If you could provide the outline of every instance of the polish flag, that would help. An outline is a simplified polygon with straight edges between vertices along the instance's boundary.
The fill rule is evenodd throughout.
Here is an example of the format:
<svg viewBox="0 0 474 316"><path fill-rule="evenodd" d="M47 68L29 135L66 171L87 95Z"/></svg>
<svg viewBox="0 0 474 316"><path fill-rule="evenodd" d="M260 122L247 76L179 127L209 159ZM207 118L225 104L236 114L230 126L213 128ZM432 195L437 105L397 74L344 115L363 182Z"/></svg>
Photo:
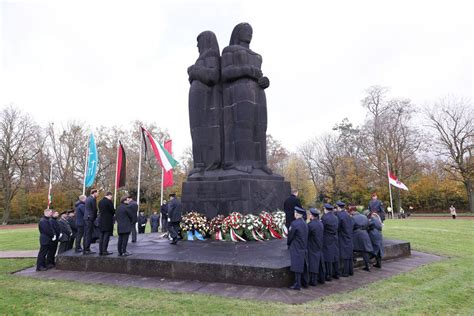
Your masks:
<svg viewBox="0 0 474 316"><path fill-rule="evenodd" d="M399 180L397 177L390 172L388 172L388 176L389 182L391 185L404 190L408 190L407 186L400 181Z"/></svg>

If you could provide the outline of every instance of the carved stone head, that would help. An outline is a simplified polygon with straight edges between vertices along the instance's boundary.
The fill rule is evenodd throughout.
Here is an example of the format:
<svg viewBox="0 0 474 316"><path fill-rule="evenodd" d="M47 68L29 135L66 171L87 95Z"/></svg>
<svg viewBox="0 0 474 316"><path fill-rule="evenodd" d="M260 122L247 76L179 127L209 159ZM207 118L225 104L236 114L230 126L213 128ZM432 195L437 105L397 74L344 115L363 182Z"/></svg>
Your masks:
<svg viewBox="0 0 474 316"><path fill-rule="evenodd" d="M197 45L200 55L201 54L207 50L214 50L218 52L219 52L219 47L217 39L215 34L211 31L204 31L198 35L197 40L198 44Z"/></svg>
<svg viewBox="0 0 474 316"><path fill-rule="evenodd" d="M230 45L240 45L243 43L249 44L250 43L252 38L253 30L250 24L246 23L240 23L234 27L230 40Z"/></svg>

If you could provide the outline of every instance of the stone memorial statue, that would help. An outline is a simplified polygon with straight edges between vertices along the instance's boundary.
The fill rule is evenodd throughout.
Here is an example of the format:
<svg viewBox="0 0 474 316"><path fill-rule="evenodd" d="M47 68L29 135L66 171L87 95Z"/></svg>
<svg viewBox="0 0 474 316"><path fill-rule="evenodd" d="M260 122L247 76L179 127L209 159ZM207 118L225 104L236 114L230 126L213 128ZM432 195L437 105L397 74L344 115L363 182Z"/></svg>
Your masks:
<svg viewBox="0 0 474 316"><path fill-rule="evenodd" d="M257 213L263 210L272 211L282 207L284 200L290 193L290 185L279 175L273 174L267 165L266 150L267 107L264 89L269 88L269 79L263 75L261 68L263 58L249 48L253 33L252 27L247 23L240 23L233 30L229 46L225 47L221 58L215 33L208 31L203 32L197 37L199 56L195 64L188 68L189 81L191 85L189 93L189 112L194 166L183 185L182 203L185 211L193 210L206 214L209 218L219 214L227 214L233 211L239 211L243 213Z"/></svg>

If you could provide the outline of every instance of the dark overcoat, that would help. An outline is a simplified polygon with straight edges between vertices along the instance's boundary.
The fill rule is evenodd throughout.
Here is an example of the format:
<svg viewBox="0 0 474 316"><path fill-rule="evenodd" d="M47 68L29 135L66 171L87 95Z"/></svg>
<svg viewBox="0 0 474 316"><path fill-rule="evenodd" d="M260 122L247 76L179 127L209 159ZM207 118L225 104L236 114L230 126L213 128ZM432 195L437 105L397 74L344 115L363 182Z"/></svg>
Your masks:
<svg viewBox="0 0 474 316"><path fill-rule="evenodd" d="M286 227L289 228L291 224L295 219L294 215L295 207L296 206L302 208L301 202L300 201L295 195L291 194L285 201L283 206L286 217Z"/></svg>
<svg viewBox="0 0 474 316"><path fill-rule="evenodd" d="M291 263L290 270L297 273L303 273L306 260L307 252L308 230L308 226L301 217L300 219L294 220L291 225L288 234L287 245L289 246L290 256Z"/></svg>
<svg viewBox="0 0 474 316"><path fill-rule="evenodd" d="M58 220L59 228L60 226L60 231L62 235L59 241L64 242L66 242L70 240L72 235L72 230L67 220L68 219L62 219L62 218Z"/></svg>
<svg viewBox="0 0 474 316"><path fill-rule="evenodd" d="M369 221L367 217L357 212L353 217L354 221L354 226L353 241L354 251L373 253L373 247L369 236L367 230L369 225Z"/></svg>
<svg viewBox="0 0 474 316"><path fill-rule="evenodd" d="M99 222L99 228L101 232L113 232L115 209L112 201L105 197L99 202L98 206L100 211Z"/></svg>
<svg viewBox="0 0 474 316"><path fill-rule="evenodd" d="M150 223L152 232L154 232L158 230L160 217L156 214L152 214L150 217Z"/></svg>
<svg viewBox="0 0 474 316"><path fill-rule="evenodd" d="M54 236L55 236L55 232L48 217L43 216L40 220L38 226L40 234L40 245L43 246L47 246L51 243Z"/></svg>
<svg viewBox="0 0 474 316"><path fill-rule="evenodd" d="M344 210L336 212L339 222L338 234L339 248L339 254L341 259L352 259L353 255L353 240L354 221L352 217Z"/></svg>
<svg viewBox="0 0 474 316"><path fill-rule="evenodd" d="M318 219L313 219L308 224L308 264L310 273L319 273L321 264L324 264L323 254L322 249L323 251L323 238L324 228L322 222Z"/></svg>
<svg viewBox="0 0 474 316"><path fill-rule="evenodd" d="M73 234L73 238L77 233L76 216L72 217L68 217L68 219L67 220L71 228Z"/></svg>
<svg viewBox="0 0 474 316"><path fill-rule="evenodd" d="M51 228L52 227L54 232L56 236L56 238L55 242L57 242L59 241L59 237L61 233L61 229L57 219L52 217L49 220L51 224Z"/></svg>
<svg viewBox="0 0 474 316"><path fill-rule="evenodd" d="M90 195L90 196L86 198L85 205L84 215L84 219L87 220L87 219L93 222L94 222L97 217L97 204L96 199L94 196Z"/></svg>
<svg viewBox="0 0 474 316"><path fill-rule="evenodd" d="M168 217L170 222L180 222L181 220L181 214L182 210L180 201L176 198L173 199L168 202Z"/></svg>
<svg viewBox="0 0 474 316"><path fill-rule="evenodd" d="M385 214L383 206L383 204L380 200L376 199L378 200L372 200L369 202L368 209L369 211L376 212L380 217L383 222L385 219Z"/></svg>
<svg viewBox="0 0 474 316"><path fill-rule="evenodd" d="M132 200L128 205L128 207L133 215L132 224L136 224L138 219L138 206L137 202Z"/></svg>
<svg viewBox="0 0 474 316"><path fill-rule="evenodd" d="M84 226L84 219L85 203L82 201L77 201L75 204L75 212L76 222L76 226Z"/></svg>
<svg viewBox="0 0 474 316"><path fill-rule="evenodd" d="M138 218L138 224L140 228L144 223L146 226L147 221L147 217L144 215L139 215Z"/></svg>
<svg viewBox="0 0 474 316"><path fill-rule="evenodd" d="M381 220L376 216L372 215L372 216L369 220L369 224L368 233L373 247L373 251L374 255L379 255L383 258L384 251L383 246L382 225Z"/></svg>
<svg viewBox="0 0 474 316"><path fill-rule="evenodd" d="M127 204L123 203L121 203L117 209L116 214L117 226L117 230L118 234L122 234L129 233L131 232L134 218L133 211ZM136 213L135 216L136 218Z"/></svg>
<svg viewBox="0 0 474 316"><path fill-rule="evenodd" d="M322 216L322 222L324 227L323 240L323 254L325 262L337 262L339 259L338 231L339 221L336 215L332 212L328 212Z"/></svg>

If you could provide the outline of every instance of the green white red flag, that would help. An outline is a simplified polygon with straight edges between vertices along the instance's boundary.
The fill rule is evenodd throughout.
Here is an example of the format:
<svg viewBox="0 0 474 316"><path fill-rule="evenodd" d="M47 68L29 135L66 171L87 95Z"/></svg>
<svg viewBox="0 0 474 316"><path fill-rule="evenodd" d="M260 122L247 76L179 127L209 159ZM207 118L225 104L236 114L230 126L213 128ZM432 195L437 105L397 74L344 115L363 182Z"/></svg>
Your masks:
<svg viewBox="0 0 474 316"><path fill-rule="evenodd" d="M142 127L142 131L143 133L148 139L152 148L158 163L163 168L165 172L167 172L173 169L178 163L172 156L163 146L163 145L155 141L155 140L149 131Z"/></svg>

